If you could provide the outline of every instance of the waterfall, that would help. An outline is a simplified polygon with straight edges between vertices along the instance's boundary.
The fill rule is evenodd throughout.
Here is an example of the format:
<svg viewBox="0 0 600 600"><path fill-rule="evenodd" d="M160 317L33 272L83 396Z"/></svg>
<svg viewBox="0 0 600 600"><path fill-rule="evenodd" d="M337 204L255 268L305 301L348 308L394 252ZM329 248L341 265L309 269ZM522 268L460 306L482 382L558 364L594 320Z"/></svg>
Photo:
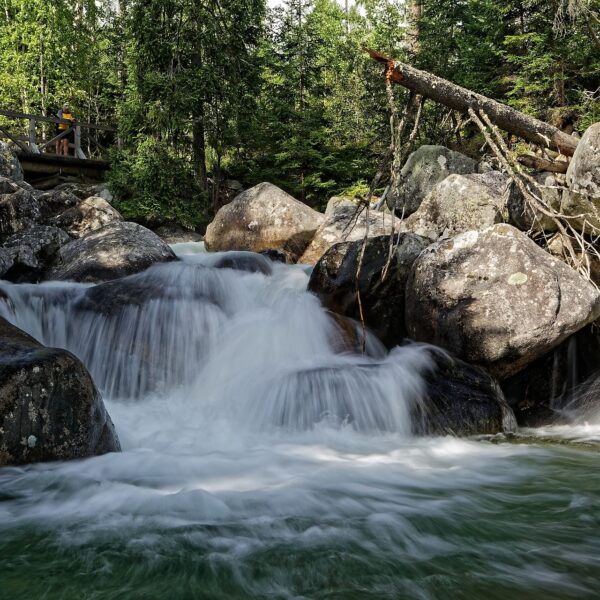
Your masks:
<svg viewBox="0 0 600 600"><path fill-rule="evenodd" d="M424 395L423 371L431 367L429 355L420 347L401 347L388 354L375 337L368 335L365 354L353 350L349 336L363 334L342 329L320 305L316 297L305 291L308 276L304 267L273 264L265 258L248 253L209 254L198 252L199 245L187 244L178 250L184 253L179 263L159 264L142 273L103 284L52 283L37 285L1 284L0 314L48 346L67 348L83 361L106 399L129 402L152 398L171 403L176 395L185 398L190 409L202 410L202 418L220 419L249 429L281 428L285 430L307 430L321 422L337 427L345 425L364 432L389 431L410 435L410 406Z"/></svg>

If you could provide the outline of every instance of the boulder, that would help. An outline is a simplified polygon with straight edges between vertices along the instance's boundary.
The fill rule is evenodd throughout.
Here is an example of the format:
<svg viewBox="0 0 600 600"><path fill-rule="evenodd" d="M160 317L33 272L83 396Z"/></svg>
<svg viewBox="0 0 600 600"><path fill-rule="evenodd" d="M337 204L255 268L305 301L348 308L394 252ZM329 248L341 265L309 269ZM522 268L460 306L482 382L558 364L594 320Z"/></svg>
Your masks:
<svg viewBox="0 0 600 600"><path fill-rule="evenodd" d="M305 264L315 264L331 246L340 242L362 240L367 232L368 224L368 237L374 237L391 234L393 226L398 226L398 221L392 222L392 216L386 213L369 210L368 219L366 209L359 209L356 204L340 203L327 214L324 221L317 230L312 240L298 262Z"/></svg>
<svg viewBox="0 0 600 600"><path fill-rule="evenodd" d="M3 240L12 235L24 229L31 227L36 223L40 221L41 215L39 202L31 193L21 188L16 191L9 193L0 195L0 240Z"/></svg>
<svg viewBox="0 0 600 600"><path fill-rule="evenodd" d="M11 178L0 176L0 194L2 195L7 194L11 194L19 190L20 188L19 184Z"/></svg>
<svg viewBox="0 0 600 600"><path fill-rule="evenodd" d="M506 203L508 179L505 175L497 171L490 171L484 174L451 175L436 185L423 201L416 212L401 222L400 231L409 231L433 240L446 239L467 231L484 229L489 226L506 221Z"/></svg>
<svg viewBox="0 0 600 600"><path fill-rule="evenodd" d="M516 420L496 380L482 369L459 360L438 349L431 349L430 354L434 365L433 369L424 373L426 392L423 398L412 406L411 413L413 432L419 435L449 435L464 436L513 432L516 428Z"/></svg>
<svg viewBox="0 0 600 600"><path fill-rule="evenodd" d="M382 280L382 275L388 260L390 245L390 235L369 239L366 245L358 283L365 324L373 331L386 346L391 347L399 344L406 335L405 319L405 284L414 261L429 244L429 240L412 233L403 233L394 238L394 249L386 277ZM335 313L360 320L360 312L356 292L356 275L363 241L337 243L321 258L313 270L307 288L319 297L324 306Z"/></svg>
<svg viewBox="0 0 600 600"><path fill-rule="evenodd" d="M151 231L140 225L130 222L114 221L108 225L88 234L63 246L56 255L53 265L45 275L45 280L71 280L81 282L98 282L111 280L145 270L154 263L178 260L170 247Z"/></svg>
<svg viewBox="0 0 600 600"><path fill-rule="evenodd" d="M249 272L252 273L260 273L264 275L271 275L273 270L272 263L269 259L260 253L256 253L240 251L232 251L218 256L216 260L210 265L214 268L221 269L229 269Z"/></svg>
<svg viewBox="0 0 600 600"><path fill-rule="evenodd" d="M578 144L567 171L567 185L571 191L586 194L600 201L600 123L595 123L587 129Z"/></svg>
<svg viewBox="0 0 600 600"><path fill-rule="evenodd" d="M548 232L553 232L557 230L556 224L547 216L530 206L521 193L513 183L509 194L507 206L509 217L509 222L523 231ZM562 189L564 184L562 180L563 176L548 172L542 172L532 175L539 185L536 192L548 206L559 213L561 209Z"/></svg>
<svg viewBox="0 0 600 600"><path fill-rule="evenodd" d="M0 279L7 279L7 274L14 264L14 250L0 247Z"/></svg>
<svg viewBox="0 0 600 600"><path fill-rule="evenodd" d="M269 248L270 249L260 250L259 254L266 257L271 261L286 264L292 264L293 262L292 258L287 254L281 250L277 249Z"/></svg>
<svg viewBox="0 0 600 600"><path fill-rule="evenodd" d="M569 267L543 250L525 235L510 225L499 224L480 232L472 231L432 245L424 251L414 263L406 288L406 321L409 334L415 340L431 343L446 349L463 360L483 366L498 378L505 378L516 373L600 315L600 293Z"/></svg>
<svg viewBox="0 0 600 600"><path fill-rule="evenodd" d="M48 222L65 211L77 206L82 201L77 196L68 191L56 189L43 193L38 196L42 218Z"/></svg>
<svg viewBox="0 0 600 600"><path fill-rule="evenodd" d="M95 184L89 184L74 182L65 182L56 186L53 191L58 191L67 192L76 196L81 200L94 196L102 198L109 202L112 202L113 197L105 183Z"/></svg>
<svg viewBox="0 0 600 600"><path fill-rule="evenodd" d="M34 462L82 458L120 450L119 442L110 418L105 409L102 399L85 367L75 356L64 350L45 347L24 332L0 317L0 465L23 464Z"/></svg>
<svg viewBox="0 0 600 600"><path fill-rule="evenodd" d="M0 176L7 177L16 181L22 181L24 178L23 170L15 152L9 145L4 142L0 141Z"/></svg>
<svg viewBox="0 0 600 600"><path fill-rule="evenodd" d="M405 217L415 212L423 200L436 185L452 174L469 174L477 172L478 166L476 161L462 154L441 146L423 145L409 156L399 175L398 195L388 197L388 205L390 209L395 209L396 213Z"/></svg>
<svg viewBox="0 0 600 600"><path fill-rule="evenodd" d="M158 227L153 231L164 241L169 244L192 242L200 242L204 239L202 235L194 231L175 224L166 224Z"/></svg>
<svg viewBox="0 0 600 600"><path fill-rule="evenodd" d="M103 198L93 196L77 203L49 221L52 224L64 230L73 238L80 238L89 233L105 226L114 221L122 221L124 217Z"/></svg>
<svg viewBox="0 0 600 600"><path fill-rule="evenodd" d="M4 278L17 282L37 282L44 271L49 265L60 248L72 240L64 231L56 227L37 225L20 232L7 239L3 249L11 253L12 263L9 271L4 274Z"/></svg>
<svg viewBox="0 0 600 600"><path fill-rule="evenodd" d="M293 255L296 259L300 257L310 242L317 229L324 220L324 215L312 209L270 183L262 183L236 196L234 200L220 209L212 223L208 226L205 238L206 248L211 251L242 250L257 252L264 249L277 248Z"/></svg>
<svg viewBox="0 0 600 600"><path fill-rule="evenodd" d="M355 200L349 197L339 196L335 196L330 198L328 202L326 207L325 214L327 216L331 215L337 208L342 206L355 208L359 205Z"/></svg>
<svg viewBox="0 0 600 600"><path fill-rule="evenodd" d="M587 129L577 146L568 168L566 179L568 188L563 194L561 210L566 215L586 215L583 219L572 220L575 226L581 229L587 220L586 227L588 231L590 225L600 230L600 123L596 123Z"/></svg>

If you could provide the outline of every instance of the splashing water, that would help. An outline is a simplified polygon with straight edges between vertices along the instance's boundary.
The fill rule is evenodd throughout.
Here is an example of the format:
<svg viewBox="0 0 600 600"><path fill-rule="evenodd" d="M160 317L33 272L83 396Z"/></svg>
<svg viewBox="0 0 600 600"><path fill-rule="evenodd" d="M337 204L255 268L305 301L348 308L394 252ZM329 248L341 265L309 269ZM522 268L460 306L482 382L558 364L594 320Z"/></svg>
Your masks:
<svg viewBox="0 0 600 600"><path fill-rule="evenodd" d="M223 255L205 255L196 243L175 246L183 262L157 266L125 280L97 286L71 284L1 285L0 313L47 345L67 347L85 362L102 392L125 451L88 460L0 469L0 596L8 598L418 598L555 599L596 597L600 576L600 501L599 454L593 449L441 439L414 439L410 435L409 407L423 395L422 372L431 367L426 351L417 347L398 348L388 354L376 340L369 337L366 356L353 351L352 331L342 330L305 289L308 275L302 267L256 263L256 273L221 267ZM237 256L238 263L251 264L255 258Z"/></svg>

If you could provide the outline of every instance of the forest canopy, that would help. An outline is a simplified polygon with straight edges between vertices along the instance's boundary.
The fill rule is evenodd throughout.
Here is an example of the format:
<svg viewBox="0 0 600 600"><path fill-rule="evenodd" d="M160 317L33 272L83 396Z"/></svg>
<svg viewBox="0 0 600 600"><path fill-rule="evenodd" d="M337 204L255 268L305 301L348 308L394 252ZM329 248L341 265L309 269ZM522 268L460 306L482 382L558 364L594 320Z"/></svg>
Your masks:
<svg viewBox="0 0 600 600"><path fill-rule="evenodd" d="M582 132L590 123L600 120L600 0L363 0L341 3L334 0L288 0L272 8L263 0L2 0L0 28L0 108L53 116L66 100L82 121L117 124L122 145L113 151L111 181L117 205L126 217L150 222L171 221L195 227L207 222L221 201L220 191L230 177L247 186L268 180L305 202L321 209L331 195L364 193L390 141L388 105L381 68L361 50L368 46L463 85L569 131ZM468 154L482 146L476 131L460 131L442 106L426 103L416 142L455 145ZM400 108L407 102L406 92L397 89L394 97Z"/></svg>

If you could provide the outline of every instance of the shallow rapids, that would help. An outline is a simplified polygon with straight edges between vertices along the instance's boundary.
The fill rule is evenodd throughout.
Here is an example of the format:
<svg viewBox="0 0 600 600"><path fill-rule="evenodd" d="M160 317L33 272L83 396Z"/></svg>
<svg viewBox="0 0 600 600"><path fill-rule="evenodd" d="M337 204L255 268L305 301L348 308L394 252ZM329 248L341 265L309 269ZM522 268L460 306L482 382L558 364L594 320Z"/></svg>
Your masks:
<svg viewBox="0 0 600 600"><path fill-rule="evenodd" d="M567 428L528 432L530 443L510 443L503 439L472 440L412 438L409 411L424 391L421 374L432 367L424 349L412 345L387 353L375 339L369 338L366 356L352 351L352 341L305 290L308 275L301 267L259 263L257 273L217 267L223 255L205 255L195 243L175 247L183 262L156 266L121 285L92 286L71 284L1 285L0 314L48 345L68 348L85 362L101 390L125 452L79 461L0 469L0 597L57 599L272 598L541 599L596 598L600 587L600 453L600 428L593 420ZM573 435L586 446L553 443Z"/></svg>

